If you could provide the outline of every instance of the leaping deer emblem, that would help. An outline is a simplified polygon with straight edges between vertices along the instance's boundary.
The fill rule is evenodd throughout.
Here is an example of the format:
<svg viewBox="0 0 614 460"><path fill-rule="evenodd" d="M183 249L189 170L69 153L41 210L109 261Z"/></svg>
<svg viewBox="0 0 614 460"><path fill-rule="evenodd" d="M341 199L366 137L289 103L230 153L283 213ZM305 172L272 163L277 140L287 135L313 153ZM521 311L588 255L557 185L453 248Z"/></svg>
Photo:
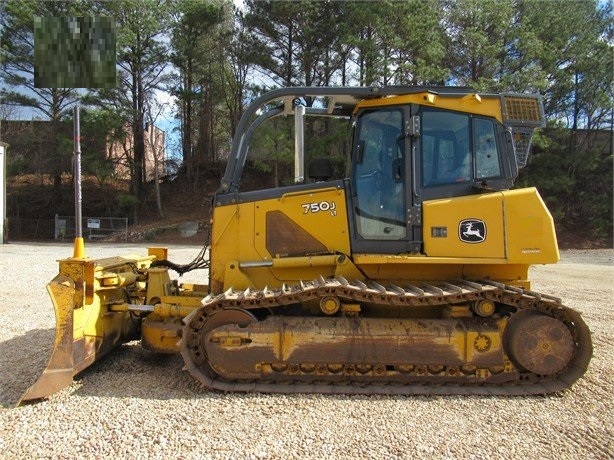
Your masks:
<svg viewBox="0 0 614 460"><path fill-rule="evenodd" d="M466 225L466 229L462 232L468 239L472 236L478 237L481 240L485 239L484 238L479 229L473 229L473 222L469 222L464 225Z"/></svg>
<svg viewBox="0 0 614 460"><path fill-rule="evenodd" d="M466 219L461 221L459 227L459 236L460 240L466 243L480 243L486 240L486 224L484 221L477 219Z"/></svg>

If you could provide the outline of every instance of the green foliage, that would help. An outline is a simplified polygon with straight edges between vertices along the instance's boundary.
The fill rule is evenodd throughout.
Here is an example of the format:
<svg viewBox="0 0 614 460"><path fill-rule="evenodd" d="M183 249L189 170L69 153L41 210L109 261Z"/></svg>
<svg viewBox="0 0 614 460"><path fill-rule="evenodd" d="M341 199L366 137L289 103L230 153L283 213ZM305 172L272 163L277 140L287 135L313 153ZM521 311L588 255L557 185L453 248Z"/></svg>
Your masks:
<svg viewBox="0 0 614 460"><path fill-rule="evenodd" d="M530 159L529 166L522 171L517 186L536 186L539 190L550 210L558 227L562 229L580 229L585 236L597 238L612 237L613 195L613 185L614 181L611 146L607 139L607 132L581 130L576 132L557 127L544 130L535 138L534 152Z"/></svg>
<svg viewBox="0 0 614 460"><path fill-rule="evenodd" d="M125 212L129 212L133 207L139 203L139 199L135 195L127 193L119 193L116 198L118 207Z"/></svg>
<svg viewBox="0 0 614 460"><path fill-rule="evenodd" d="M169 24L169 15L171 2L160 0L109 0L95 3L101 13L115 18L117 34L117 57L118 79L116 87L100 89L90 95L90 101L102 108L110 106L115 108L125 121L124 125L130 125L131 141L127 146L126 154L131 177L131 194L139 198L132 211L133 218L137 218L137 203L141 204L145 199L144 183L145 179L145 128L147 100L154 96L154 91L162 89L167 76L164 72L168 62L166 34Z"/></svg>
<svg viewBox="0 0 614 460"><path fill-rule="evenodd" d="M519 7L516 51L519 70L526 66L538 69L542 79L526 89L535 88L543 91L546 111L550 119L562 122L569 128L585 127L590 129L598 126L611 116L609 109L612 105L612 29L612 4L607 2L585 1L544 3L538 0L525 0L517 2Z"/></svg>
<svg viewBox="0 0 614 460"><path fill-rule="evenodd" d="M128 135L123 127L124 120L114 112L107 109L86 109L81 111L82 166L82 170L84 174L94 176L98 181L101 187L111 178L115 176L117 166L116 162L118 158L112 158L107 151L108 147L116 142L120 142Z"/></svg>
<svg viewBox="0 0 614 460"><path fill-rule="evenodd" d="M425 1L395 2L388 1L372 2L329 2L307 1L293 2L247 1L246 24L254 39L250 44L252 62L261 69L268 79L278 86L315 86L356 83L360 85L424 83L429 82L442 82L449 72L440 66L445 53L442 30L440 23L441 15L438 1Z"/></svg>
<svg viewBox="0 0 614 460"><path fill-rule="evenodd" d="M276 186L292 184L294 178L293 174L294 156L294 146L292 132L293 119L289 117L277 117L264 123L261 129L257 130L252 141L250 160L255 169L263 173L272 175L275 188Z"/></svg>
<svg viewBox="0 0 614 460"><path fill-rule="evenodd" d="M347 173L346 169L348 156L350 150L351 134L350 124L348 120L340 119L329 119L313 117L306 122L305 150L306 164L313 159L320 158L329 158L333 164L334 170L334 178L345 178Z"/></svg>
<svg viewBox="0 0 614 460"><path fill-rule="evenodd" d="M231 46L231 9L228 0L199 1L195 0L177 0L172 22L171 41L174 50L170 58L178 71L170 83L171 92L177 97L180 117L183 121L181 128L181 147L186 180L191 183L199 165L209 165L216 162L219 140L232 135L228 130L228 123L223 122L228 116L226 111L227 101L224 91L228 50Z"/></svg>
<svg viewBox="0 0 614 460"><path fill-rule="evenodd" d="M42 168L53 176L54 185L52 206L59 207L62 201L61 186L61 174L70 170L63 138L61 121L64 111L78 98L73 88L39 88L35 82L37 74L34 57L35 40L34 33L34 17L45 17L75 16L83 13L87 6L86 2L69 2L65 1L49 2L6 0L0 4L0 29L2 33L0 52L0 78L2 82L0 86L0 100L4 104L26 107L50 121L44 131L45 155L41 157L42 164L36 164L35 168ZM40 131L36 136L42 136Z"/></svg>
<svg viewBox="0 0 614 460"><path fill-rule="evenodd" d="M260 129L256 131L250 149L250 161L253 168L258 171L272 176L274 186L287 185L292 184L294 180L294 121L293 117L277 117L265 123ZM327 158L333 163L334 171L334 178L343 178L346 174L347 155L350 149L350 126L347 120L341 119L330 119L318 117L305 117L305 166L313 159Z"/></svg>
<svg viewBox="0 0 614 460"><path fill-rule="evenodd" d="M485 89L497 82L505 73L504 63L507 51L505 44L509 39L513 25L514 8L513 1L485 0L456 0L444 3L446 13L446 40L449 53L447 63L453 71L452 75L460 84L471 85L480 90Z"/></svg>
<svg viewBox="0 0 614 460"><path fill-rule="evenodd" d="M54 122L55 133L36 133L20 157L12 160L9 171L39 171L53 174L58 185L63 172L69 170L70 136L59 131L68 108L80 97L83 105L101 109L83 113L84 138L112 136L126 146L133 179L131 196L144 200L142 167L144 150L143 129L148 101L164 89L176 98L181 134L181 154L186 180L195 182L199 168L207 168L224 157L245 104L263 88L291 85L375 85L466 84L480 91L539 92L543 95L548 122L562 129L544 132L535 139L536 153L519 182L538 186L558 219L566 225L588 224L599 235L611 223L612 205L611 152L604 155L597 145L578 144L583 129L612 129L614 61L612 57L614 30L611 1L480 0L336 1L246 1L242 11L234 10L231 0L81 0L69 1L1 0L0 25L3 34L0 52L1 103L32 108L36 114ZM34 86L34 17L109 16L115 19L117 38L117 85L82 96L69 89L41 89ZM280 184L292 179L292 128L280 134L293 121L280 119L264 125L254 141L249 160ZM306 123L306 156L333 158L337 172L341 175L348 149L346 133L331 124L318 121ZM115 170L102 147L84 148L84 171L94 174L102 185ZM129 126L130 143L126 138L125 126Z"/></svg>
<svg viewBox="0 0 614 460"><path fill-rule="evenodd" d="M28 172L31 166L31 162L28 159L21 155L17 155L10 158L7 165L6 172L7 177L10 177L25 174Z"/></svg>
<svg viewBox="0 0 614 460"><path fill-rule="evenodd" d="M35 43L34 28L34 17L53 17L82 15L87 7L87 2L69 2L65 1L47 2L41 2L30 0L5 0L0 6L0 28L2 32L2 45L0 49L0 77L4 84L0 89L0 97L3 103L31 107L50 120L59 120L62 112L66 107L74 102L77 96L76 92L70 88L39 88L35 83L36 70L34 56Z"/></svg>

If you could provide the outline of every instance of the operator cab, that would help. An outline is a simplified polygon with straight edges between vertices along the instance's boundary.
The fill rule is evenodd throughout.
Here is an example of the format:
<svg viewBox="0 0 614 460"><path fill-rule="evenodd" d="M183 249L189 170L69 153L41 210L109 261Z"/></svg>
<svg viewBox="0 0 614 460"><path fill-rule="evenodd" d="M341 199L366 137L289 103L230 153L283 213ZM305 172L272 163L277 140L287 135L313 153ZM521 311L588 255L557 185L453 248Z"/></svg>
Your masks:
<svg viewBox="0 0 614 460"><path fill-rule="evenodd" d="M419 254L423 252L422 211L424 202L510 189L518 173L518 168L526 165L533 129L544 124L543 107L539 96L515 94L477 94L468 87L414 87L352 88L315 87L283 88L265 94L251 104L241 118L221 185L214 199L216 206L273 199L334 189L344 191L348 230L350 252L368 254ZM295 161L294 180L285 182L285 186L239 193L239 184L253 134L263 122L286 114L295 116ZM331 167L331 152L325 152L321 142L311 163L305 159L304 130L306 116L351 119L352 136L347 174L342 178L333 174L340 169ZM320 203L329 211L334 202L307 202L312 198L305 198L306 215L321 210ZM330 252L344 252L336 246L329 245ZM311 135L316 132L311 124Z"/></svg>
<svg viewBox="0 0 614 460"><path fill-rule="evenodd" d="M382 106L361 108L359 103L354 116L354 138L351 156L351 192L352 202L348 208L354 211L352 247L361 252L400 253L421 251L422 229L420 212L423 200L454 197L510 188L518 171L510 135L503 125L494 118L410 103L394 105L394 98L381 99Z"/></svg>

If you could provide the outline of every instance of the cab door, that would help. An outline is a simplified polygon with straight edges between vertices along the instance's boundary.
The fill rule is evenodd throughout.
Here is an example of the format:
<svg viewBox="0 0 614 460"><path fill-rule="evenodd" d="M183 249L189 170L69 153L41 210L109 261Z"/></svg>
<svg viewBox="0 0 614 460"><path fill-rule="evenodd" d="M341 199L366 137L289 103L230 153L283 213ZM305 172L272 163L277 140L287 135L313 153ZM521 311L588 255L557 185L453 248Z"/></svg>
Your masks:
<svg viewBox="0 0 614 460"><path fill-rule="evenodd" d="M352 251L360 253L378 253L391 254L420 251L420 224L412 225L411 219L415 196L412 192L412 182L411 139L406 134L406 121L410 117L409 106L391 106L363 110L356 116L352 157L352 171L350 183L350 221L352 225Z"/></svg>

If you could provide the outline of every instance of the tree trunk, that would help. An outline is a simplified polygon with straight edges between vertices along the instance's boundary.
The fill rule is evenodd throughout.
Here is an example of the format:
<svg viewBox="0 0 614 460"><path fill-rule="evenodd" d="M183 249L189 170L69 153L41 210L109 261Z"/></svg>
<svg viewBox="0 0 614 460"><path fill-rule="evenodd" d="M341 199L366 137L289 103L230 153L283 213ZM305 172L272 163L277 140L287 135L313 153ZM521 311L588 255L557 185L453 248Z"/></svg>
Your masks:
<svg viewBox="0 0 614 460"><path fill-rule="evenodd" d="M133 123L132 127L133 137L134 159L133 189L133 193L137 200L133 207L132 211L134 223L137 223L138 208L143 198L143 193L144 161L145 157L144 152L144 120L143 109L144 97L143 92L141 71L137 69L133 74Z"/></svg>
<svg viewBox="0 0 614 460"><path fill-rule="evenodd" d="M50 157L52 160L53 182L53 209L57 212L63 201L62 192L62 182L61 178L63 162L60 147L61 123L60 119L61 115L60 110L60 96L57 89L53 89L51 93L52 98L51 105L51 111L52 119L51 123L52 129L50 142L52 151Z"/></svg>
<svg viewBox="0 0 614 460"><path fill-rule="evenodd" d="M192 119L193 115L192 96L193 86L192 73L192 63L189 59L187 66L184 89L186 96L184 104L184 116L183 137L182 141L183 147L183 161L185 168L187 181L189 186L193 180L194 170L194 166L192 142Z"/></svg>
<svg viewBox="0 0 614 460"><path fill-rule="evenodd" d="M154 186L156 201L157 210L160 217L164 219L164 214L162 204L159 180L159 152L158 143L156 137L156 132L153 118L150 113L149 117L150 121L149 141L151 150L153 156L154 178Z"/></svg>

